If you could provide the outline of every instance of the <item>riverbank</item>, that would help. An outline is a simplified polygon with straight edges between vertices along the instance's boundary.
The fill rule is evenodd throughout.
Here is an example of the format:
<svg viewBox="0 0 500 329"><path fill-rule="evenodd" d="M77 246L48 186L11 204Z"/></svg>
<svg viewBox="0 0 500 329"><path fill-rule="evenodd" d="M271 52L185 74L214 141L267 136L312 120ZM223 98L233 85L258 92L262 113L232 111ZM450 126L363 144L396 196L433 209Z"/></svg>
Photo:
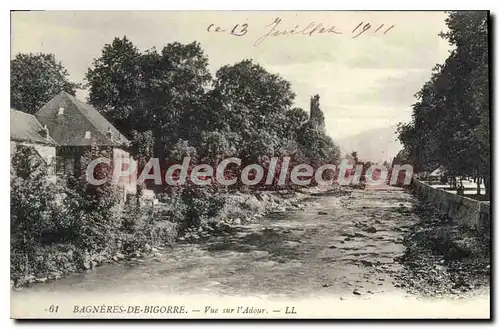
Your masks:
<svg viewBox="0 0 500 329"><path fill-rule="evenodd" d="M459 225L471 229L480 231L480 234L486 237L490 235L490 224L491 220L490 211L490 202L482 202L469 197L471 195L457 195L455 191L448 190L439 185L432 185L427 182L413 179L411 186L412 193L424 201L429 203L438 211Z"/></svg>
<svg viewBox="0 0 500 329"><path fill-rule="evenodd" d="M491 256L490 251L490 240L485 238L478 230L468 229L439 212L432 204L420 201L414 207L406 216L418 215L419 221L413 225L404 239L405 253L397 260L404 265L404 270L400 276L407 291L422 296L436 298L465 298L463 296L488 293L490 285Z"/></svg>

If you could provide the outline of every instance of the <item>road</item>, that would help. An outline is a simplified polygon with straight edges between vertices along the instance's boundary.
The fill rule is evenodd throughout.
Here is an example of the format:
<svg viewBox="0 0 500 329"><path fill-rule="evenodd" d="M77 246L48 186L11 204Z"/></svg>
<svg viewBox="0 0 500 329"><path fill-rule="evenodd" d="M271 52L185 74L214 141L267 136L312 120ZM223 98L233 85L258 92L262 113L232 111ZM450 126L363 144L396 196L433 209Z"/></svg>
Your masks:
<svg viewBox="0 0 500 329"><path fill-rule="evenodd" d="M219 236L213 236L196 244L180 244L174 249L163 249L143 259L102 266L90 272L42 284L37 284L14 294L21 297L25 294L54 291L61 293L93 292L98 293L129 292L179 294L206 294L249 296L279 296L288 298L314 296L369 296L393 292L404 292L404 288L397 278L403 267L397 260L404 252L403 239L404 235L418 218L407 211L415 201L412 196L397 188L376 189L356 190L350 195L341 197L329 196L318 197L304 202L304 207L284 214L269 215L255 223L235 228L234 232Z"/></svg>

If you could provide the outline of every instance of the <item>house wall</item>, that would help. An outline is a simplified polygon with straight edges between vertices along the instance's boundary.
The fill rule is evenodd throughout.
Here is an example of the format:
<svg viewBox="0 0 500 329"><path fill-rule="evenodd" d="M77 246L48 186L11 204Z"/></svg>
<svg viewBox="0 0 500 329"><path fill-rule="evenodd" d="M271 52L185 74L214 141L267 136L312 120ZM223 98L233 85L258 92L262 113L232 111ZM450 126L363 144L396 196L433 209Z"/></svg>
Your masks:
<svg viewBox="0 0 500 329"><path fill-rule="evenodd" d="M84 168L81 168L81 158L89 148L88 146L57 146L57 156L61 161L59 162L66 164L65 170L64 174L80 174ZM134 171L131 175L122 177L120 177L117 185L123 189L123 200L126 200L127 194L136 194L137 192L136 186L137 178L137 171ZM111 151L112 161L112 165L113 167L119 163L121 158L130 158L130 153L120 148L114 148L107 146L101 146L98 148L102 151ZM68 164L67 160L72 160L71 164L68 168Z"/></svg>
<svg viewBox="0 0 500 329"><path fill-rule="evenodd" d="M133 194L137 194L137 186L136 188L137 180L137 170L134 170L130 175L124 176L120 178L118 182L118 186L124 187L125 197L127 193ZM131 159L130 153L120 148L113 148L113 164L119 163L120 159L125 158L133 161L135 160ZM122 170L126 170L125 166Z"/></svg>
<svg viewBox="0 0 500 329"><path fill-rule="evenodd" d="M442 189L438 189L419 180L413 179L412 182L412 188L414 192L428 202L433 203L440 212L446 215L458 224L465 227L478 230L485 234L489 234L490 226L490 206L489 202L482 202L469 198L451 193Z"/></svg>
<svg viewBox="0 0 500 329"><path fill-rule="evenodd" d="M10 141L11 160L15 153L17 146L20 145L31 146L35 148L35 149L46 162L48 165L48 179L56 183L55 163L56 159L56 149L54 146L43 144L23 142Z"/></svg>
<svg viewBox="0 0 500 329"><path fill-rule="evenodd" d="M86 151L87 147L85 146L57 146L56 150L57 158L57 175L61 176L66 175L75 175L77 176L81 174L80 163L82 154Z"/></svg>

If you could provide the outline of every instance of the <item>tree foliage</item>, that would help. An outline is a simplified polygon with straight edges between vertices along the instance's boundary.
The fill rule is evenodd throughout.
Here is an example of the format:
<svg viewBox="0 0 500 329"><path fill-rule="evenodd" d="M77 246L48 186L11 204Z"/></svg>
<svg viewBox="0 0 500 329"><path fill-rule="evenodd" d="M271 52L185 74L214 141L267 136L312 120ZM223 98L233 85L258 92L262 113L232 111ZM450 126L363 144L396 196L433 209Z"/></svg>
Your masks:
<svg viewBox="0 0 500 329"><path fill-rule="evenodd" d="M486 12L476 11L461 11L459 12L450 12L446 21L448 32L440 34L454 47L444 64L435 65L431 78L416 95L417 101L413 106L412 122L399 125L399 138L404 146L404 152L409 161L414 165L416 171L431 171L442 165L447 169L450 175L484 176L488 191L490 172L490 145L488 57L488 17Z"/></svg>
<svg viewBox="0 0 500 329"><path fill-rule="evenodd" d="M314 122L310 122L308 114L302 109L293 107L295 95L290 83L277 74L270 73L261 66L249 60L222 66L212 79L208 69L208 59L198 43L182 44L176 42L168 44L160 51L153 48L142 53L125 36L104 46L101 56L95 60L87 75L90 92L89 102L102 112L125 134L131 138L137 154L147 157L155 156L175 161L190 148L194 149L199 160L215 163L226 157L237 156L245 162L258 162L273 156L282 156L288 154L299 154L304 160L325 161L338 161L338 148L326 134L324 127L324 116L319 106L319 95L315 95Z"/></svg>
<svg viewBox="0 0 500 329"><path fill-rule="evenodd" d="M124 133L130 133L133 128L134 112L140 104L140 94L144 84L142 76L140 51L125 37L123 39L115 38L111 44L106 44L103 49L101 57L94 60L92 68L88 70L86 77L89 89L89 103L101 111L108 119L112 121L117 129Z"/></svg>
<svg viewBox="0 0 500 329"><path fill-rule="evenodd" d="M147 156L154 154L158 156L167 156L171 147L180 139L192 141L200 137L201 132L205 97L205 88L211 78L208 68L208 60L197 42L184 45L177 42L169 44L160 51L153 48L141 54L127 37L113 39L113 43L104 45L101 56L94 60L92 67L88 69L86 77L90 91L89 102L106 116L123 133L134 140L135 149Z"/></svg>
<svg viewBox="0 0 500 329"><path fill-rule="evenodd" d="M62 64L57 60L53 54L33 53L28 54L17 54L11 62L10 72L11 74L11 106L17 110L32 114L38 111L47 102L53 97L62 91L66 91L73 96L80 85L72 82L68 79L69 74Z"/></svg>

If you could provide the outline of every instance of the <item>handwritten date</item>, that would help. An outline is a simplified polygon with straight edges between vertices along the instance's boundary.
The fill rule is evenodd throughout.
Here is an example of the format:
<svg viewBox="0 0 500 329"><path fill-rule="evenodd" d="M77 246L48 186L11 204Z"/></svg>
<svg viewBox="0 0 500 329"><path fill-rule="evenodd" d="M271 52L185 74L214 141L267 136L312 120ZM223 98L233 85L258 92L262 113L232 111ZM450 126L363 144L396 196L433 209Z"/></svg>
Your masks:
<svg viewBox="0 0 500 329"><path fill-rule="evenodd" d="M238 24L234 25L230 31L221 27L217 26L214 24L210 24L207 29L207 32L225 33L229 33L231 35L237 36L241 36L245 35L248 31L248 24L244 23L246 24Z"/></svg>
<svg viewBox="0 0 500 329"><path fill-rule="evenodd" d="M297 25L287 28L283 27L283 18L276 17L272 23L265 26L266 32L258 37L254 42L254 46L257 46L270 37L287 36L295 36L300 35L305 36L328 35L337 35L346 34L351 36L351 39L355 39L370 31L371 34L386 34L394 28L394 25L387 25L383 24L374 26L369 22L361 22L355 26L353 30L348 33L341 32L338 27L334 25L327 25L322 23L312 22L304 26ZM229 27L224 28L212 23L207 28L207 32L214 33L225 33L234 36L245 36L249 31L249 24L245 23L243 24L239 23Z"/></svg>
<svg viewBox="0 0 500 329"><path fill-rule="evenodd" d="M371 29L372 27L373 26L369 23L361 22L352 30L352 34L356 34L351 38L356 38L365 32ZM387 34L393 27L394 29L394 25L391 25L391 26L385 29L384 28L383 34ZM381 24L374 32L374 33L378 33L384 26L386 24Z"/></svg>

